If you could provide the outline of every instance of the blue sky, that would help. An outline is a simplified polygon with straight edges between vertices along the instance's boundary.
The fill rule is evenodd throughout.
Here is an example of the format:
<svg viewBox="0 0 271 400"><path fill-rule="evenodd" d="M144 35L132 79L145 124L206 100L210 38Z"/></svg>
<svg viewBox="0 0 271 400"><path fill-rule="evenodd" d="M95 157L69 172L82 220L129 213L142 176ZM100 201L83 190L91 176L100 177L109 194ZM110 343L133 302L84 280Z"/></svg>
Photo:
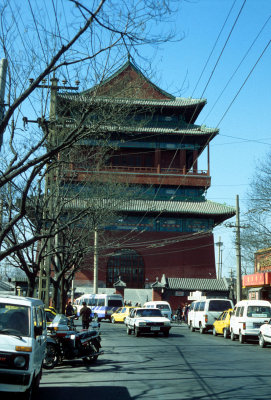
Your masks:
<svg viewBox="0 0 271 400"><path fill-rule="evenodd" d="M140 54L153 58L151 64L153 76L149 76L152 81L163 89L179 97L207 98L207 104L195 123L220 129L220 134L212 140L210 148L212 185L207 194L209 200L235 206L236 195L239 194L241 214L246 211L247 190L256 167L257 160L265 158L271 144L270 124L269 119L271 107L271 81L270 77L271 63L271 44L261 58L262 53L270 41L271 23L271 0L178 0L178 11L172 14L172 22L177 33L183 37L182 41L163 44L159 50L147 46L139 49ZM235 249L233 244L234 229L221 226L215 229L215 243L220 237L223 244L223 274L228 276L230 268L236 269ZM206 154L199 159L199 169L207 170ZM143 61L136 58L137 65L145 74ZM41 0L32 3L42 5L41 10L45 12L46 8ZM161 28L159 25L152 27L159 32ZM25 22L31 15L28 9ZM161 27L172 29L170 25L165 25ZM241 62L238 72L234 73ZM234 223L235 219L226 221ZM13 3L22 4L16 0ZM204 67L209 57L208 65ZM62 8L64 3L60 2Z"/></svg>
<svg viewBox="0 0 271 400"><path fill-rule="evenodd" d="M154 55L152 66L157 75L155 83L176 96L201 98L207 98L207 104L196 122L211 127L219 127L220 133L210 144L212 185L207 194L209 200L235 206L237 193L239 195L241 216L245 212L248 187L256 167L257 160L265 158L271 144L271 126L270 121L271 99L271 81L270 77L271 65L271 44L260 57L271 38L271 0L265 0L192 0L181 2L180 10L176 16L176 30L185 36L179 43L164 44L163 49ZM220 236L223 243L222 254L223 274L228 276L230 268L236 269L235 248L233 242L235 234L233 228L220 226L214 230L216 243ZM206 169L206 162L203 156L198 168ZM221 119L233 100L235 100L222 120ZM246 56L235 74L234 72L246 54ZM204 67L210 55L210 59L204 72ZM227 221L235 224L235 218ZM216 48L210 54L217 40ZM196 88L195 87L202 73L201 78ZM231 13L225 21L231 9ZM225 23L224 29L220 32Z"/></svg>

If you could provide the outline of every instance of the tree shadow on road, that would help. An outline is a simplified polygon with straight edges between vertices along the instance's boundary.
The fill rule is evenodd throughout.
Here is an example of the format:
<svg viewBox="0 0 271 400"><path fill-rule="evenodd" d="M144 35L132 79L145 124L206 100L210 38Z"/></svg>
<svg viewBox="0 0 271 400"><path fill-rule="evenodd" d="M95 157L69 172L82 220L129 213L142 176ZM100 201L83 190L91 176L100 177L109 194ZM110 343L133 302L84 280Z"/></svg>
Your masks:
<svg viewBox="0 0 271 400"><path fill-rule="evenodd" d="M40 400L48 400L48 398L56 398L59 400L72 400L76 399L85 400L93 399L112 400L131 400L131 397L126 387L120 386L99 386L77 387L56 387L51 386L46 388L40 388L37 398Z"/></svg>

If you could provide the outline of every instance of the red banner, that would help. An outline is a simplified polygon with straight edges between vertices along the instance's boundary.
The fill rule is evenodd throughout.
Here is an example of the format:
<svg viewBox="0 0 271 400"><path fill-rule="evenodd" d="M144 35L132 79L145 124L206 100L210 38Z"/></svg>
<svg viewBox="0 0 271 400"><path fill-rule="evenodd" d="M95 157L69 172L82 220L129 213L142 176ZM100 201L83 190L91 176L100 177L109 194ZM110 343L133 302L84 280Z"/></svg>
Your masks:
<svg viewBox="0 0 271 400"><path fill-rule="evenodd" d="M252 287L259 286L270 285L271 281L271 272L267 272L265 273L259 273L248 275L243 276L243 283L242 281L243 287Z"/></svg>

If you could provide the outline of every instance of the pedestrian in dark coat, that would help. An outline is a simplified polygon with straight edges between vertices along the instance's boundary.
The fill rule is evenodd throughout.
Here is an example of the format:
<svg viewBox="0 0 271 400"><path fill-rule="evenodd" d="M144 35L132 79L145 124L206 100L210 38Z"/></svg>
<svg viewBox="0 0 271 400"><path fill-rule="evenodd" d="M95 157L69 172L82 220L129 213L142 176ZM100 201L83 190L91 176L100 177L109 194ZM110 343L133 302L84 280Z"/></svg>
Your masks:
<svg viewBox="0 0 271 400"><path fill-rule="evenodd" d="M82 325L83 329L88 329L91 321L91 310L88 306L87 308L86 302L82 302L83 306L80 311L80 315L82 318Z"/></svg>
<svg viewBox="0 0 271 400"><path fill-rule="evenodd" d="M74 315L74 311L73 307L71 303L71 301L69 301L68 305L66 307L65 313L67 317L69 317L73 315Z"/></svg>

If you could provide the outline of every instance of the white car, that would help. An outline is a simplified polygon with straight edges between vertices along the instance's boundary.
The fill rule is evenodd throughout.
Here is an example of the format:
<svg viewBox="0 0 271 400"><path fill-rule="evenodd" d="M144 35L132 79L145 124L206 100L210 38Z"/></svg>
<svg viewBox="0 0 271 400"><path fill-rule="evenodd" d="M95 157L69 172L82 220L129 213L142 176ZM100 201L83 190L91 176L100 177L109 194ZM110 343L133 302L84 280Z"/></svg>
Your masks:
<svg viewBox="0 0 271 400"><path fill-rule="evenodd" d="M138 337L142 333L153 333L157 336L161 331L167 337L171 328L171 324L170 320L162 315L160 310L155 308L151 309L143 308L136 308L132 309L129 316L127 316L125 322L127 330L127 334L129 335L133 332Z"/></svg>
<svg viewBox="0 0 271 400"><path fill-rule="evenodd" d="M266 346L266 344L271 344L271 321L268 322L270 323L266 323L262 325L261 324L259 335L259 344L262 348Z"/></svg>

